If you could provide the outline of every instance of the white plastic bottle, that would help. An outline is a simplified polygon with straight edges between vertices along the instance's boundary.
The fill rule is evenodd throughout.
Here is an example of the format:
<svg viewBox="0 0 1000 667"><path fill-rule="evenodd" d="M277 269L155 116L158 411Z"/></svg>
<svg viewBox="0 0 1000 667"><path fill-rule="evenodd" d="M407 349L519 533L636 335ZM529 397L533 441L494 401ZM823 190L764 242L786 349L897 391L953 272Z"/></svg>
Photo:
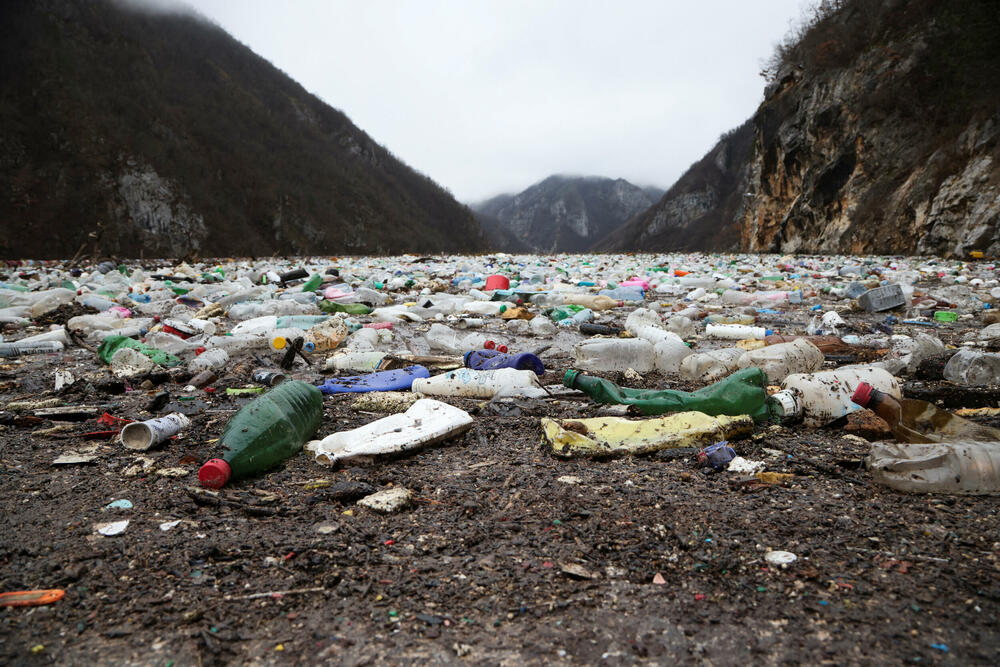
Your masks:
<svg viewBox="0 0 1000 667"><path fill-rule="evenodd" d="M452 354L462 354L470 350L482 348L487 339L484 334L473 333L462 335L456 332L446 325L434 323L426 335L426 340L431 350Z"/></svg>
<svg viewBox="0 0 1000 667"><path fill-rule="evenodd" d="M1000 494L1000 442L957 441L948 443L911 443L877 442L872 444L870 453L866 461L875 481L900 491L920 493L942 493L971 495Z"/></svg>
<svg viewBox="0 0 1000 667"><path fill-rule="evenodd" d="M638 326L632 332L635 336L651 343L654 347L654 365L657 370L664 373L674 373L678 372L682 360L694 353L676 333L654 326Z"/></svg>
<svg viewBox="0 0 1000 667"><path fill-rule="evenodd" d="M574 346L575 361L574 368L587 371L624 371L630 368L641 374L653 370L655 359L654 347L649 341L639 338L628 339L616 338L594 338L580 342Z"/></svg>
<svg viewBox="0 0 1000 667"><path fill-rule="evenodd" d="M820 370L824 362L824 354L815 345L808 341L800 338L790 342L776 344L745 352L737 361L739 368L754 366L762 369L770 382L779 383L789 375L795 373L811 373Z"/></svg>
<svg viewBox="0 0 1000 667"><path fill-rule="evenodd" d="M802 414L805 426L821 426L861 408L850 399L858 385L864 382L901 400L902 396L898 380L885 369L871 365L849 367L809 374L794 374L787 376L781 385L783 389L772 396L782 408L786 417Z"/></svg>
<svg viewBox="0 0 1000 667"><path fill-rule="evenodd" d="M688 380L708 384L724 378L739 368L738 362L745 351L739 348L723 348L689 355L682 360L679 368L681 376Z"/></svg>
<svg viewBox="0 0 1000 667"><path fill-rule="evenodd" d="M224 349L218 348L208 349L189 361L188 368L191 372L197 373L206 370L218 371L224 368L228 364L230 359L228 354Z"/></svg>
<svg viewBox="0 0 1000 667"><path fill-rule="evenodd" d="M497 395L538 397L546 395L533 371L508 368L493 370L477 370L463 368L428 378L418 378L413 381L412 391L426 395L450 396L476 398L492 398Z"/></svg>
<svg viewBox="0 0 1000 667"><path fill-rule="evenodd" d="M21 343L30 343L44 341L60 341L65 347L69 347L74 344L69 337L65 327L58 326L48 331L23 338L17 341Z"/></svg>
<svg viewBox="0 0 1000 667"><path fill-rule="evenodd" d="M376 351L342 351L335 355L328 358L325 364L325 370L344 370L358 372L371 372L375 370L386 355L386 352Z"/></svg>
<svg viewBox="0 0 1000 667"><path fill-rule="evenodd" d="M736 324L717 324L709 323L706 327L706 336L713 338L733 340L752 339L762 339L774 332L761 326L760 327Z"/></svg>
<svg viewBox="0 0 1000 667"><path fill-rule="evenodd" d="M943 373L945 379L956 384L976 386L1000 384L1000 354L982 352L963 348L954 354L945 366Z"/></svg>

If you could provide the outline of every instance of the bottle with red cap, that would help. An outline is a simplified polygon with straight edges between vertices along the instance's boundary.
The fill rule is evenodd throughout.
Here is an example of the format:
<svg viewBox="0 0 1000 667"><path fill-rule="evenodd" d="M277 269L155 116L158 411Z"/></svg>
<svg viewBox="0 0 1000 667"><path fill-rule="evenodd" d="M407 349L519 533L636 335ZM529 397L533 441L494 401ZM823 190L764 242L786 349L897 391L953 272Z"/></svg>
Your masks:
<svg viewBox="0 0 1000 667"><path fill-rule="evenodd" d="M199 480L203 487L219 489L231 479L246 477L270 468L298 453L306 442L318 430L322 416L322 395L316 387L305 381L286 381L244 406L228 423L220 436L219 443L224 449L221 457L209 460L199 470Z"/></svg>
<svg viewBox="0 0 1000 667"><path fill-rule="evenodd" d="M1000 441L1000 430L964 419L939 408L931 403L915 399L897 399L892 395L877 389L867 382L862 382L857 387L851 399L856 404L873 411L888 423L896 439L903 442L920 443L943 442L957 440L986 441Z"/></svg>

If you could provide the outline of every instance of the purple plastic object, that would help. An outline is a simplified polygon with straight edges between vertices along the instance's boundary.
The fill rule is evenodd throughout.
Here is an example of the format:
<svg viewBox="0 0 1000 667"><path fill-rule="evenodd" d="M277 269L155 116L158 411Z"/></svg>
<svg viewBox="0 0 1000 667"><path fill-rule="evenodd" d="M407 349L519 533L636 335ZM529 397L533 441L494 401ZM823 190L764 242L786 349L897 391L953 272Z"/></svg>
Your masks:
<svg viewBox="0 0 1000 667"><path fill-rule="evenodd" d="M722 441L704 448L700 451L697 456L698 461L704 465L708 465L717 471L725 469L731 461L735 458L736 454L733 448L728 445L728 441Z"/></svg>
<svg viewBox="0 0 1000 667"><path fill-rule="evenodd" d="M407 391L411 389L413 380L417 378L426 378L431 377L428 369L422 366L416 365L397 370L381 371L365 375L331 378L317 387L324 394L359 393L378 391Z"/></svg>
<svg viewBox="0 0 1000 667"><path fill-rule="evenodd" d="M464 357L464 363L466 367L477 370L492 370L504 368L512 368L520 370L531 370L541 377L545 372L544 365L536 355L530 353L508 354L489 349L468 351Z"/></svg>

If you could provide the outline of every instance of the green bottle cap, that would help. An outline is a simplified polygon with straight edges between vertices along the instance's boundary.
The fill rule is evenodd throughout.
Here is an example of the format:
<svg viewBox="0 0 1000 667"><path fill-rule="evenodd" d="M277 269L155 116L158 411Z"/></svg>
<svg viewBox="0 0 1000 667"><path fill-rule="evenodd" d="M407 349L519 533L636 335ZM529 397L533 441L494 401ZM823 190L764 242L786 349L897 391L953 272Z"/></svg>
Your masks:
<svg viewBox="0 0 1000 667"><path fill-rule="evenodd" d="M571 388L574 388L575 378L581 373L578 371L570 369L566 371L563 381L564 386Z"/></svg>

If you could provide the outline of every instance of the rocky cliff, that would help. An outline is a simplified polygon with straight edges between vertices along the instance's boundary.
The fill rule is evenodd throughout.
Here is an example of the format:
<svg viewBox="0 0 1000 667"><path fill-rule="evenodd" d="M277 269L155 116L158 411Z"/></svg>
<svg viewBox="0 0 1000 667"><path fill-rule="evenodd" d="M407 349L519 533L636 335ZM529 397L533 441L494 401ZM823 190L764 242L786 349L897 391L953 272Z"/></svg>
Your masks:
<svg viewBox="0 0 1000 667"><path fill-rule="evenodd" d="M600 243L606 236L638 213L648 208L654 200L656 189L641 188L621 179L552 176L515 195L502 195L473 206L484 227L494 221L508 229L519 242L536 252L576 252L589 249Z"/></svg>
<svg viewBox="0 0 1000 667"><path fill-rule="evenodd" d="M188 12L164 11L165 3L135 3L124 0L13 0L0 6L4 37L0 42L0 224L6 232L0 239L0 256L65 257L80 251L126 256L245 255L400 252L405 251L475 251L487 244L470 210L426 177L402 163L349 120L214 25Z"/></svg>
<svg viewBox="0 0 1000 667"><path fill-rule="evenodd" d="M719 249L731 245L747 251L829 253L893 253L965 256L971 249L1000 256L1000 49L996 48L1000 25L1000 3L990 0L939 2L932 0L827 0L817 3L809 20L779 49L764 70L769 81L763 102L751 120L747 144L724 140L686 174L657 205L609 240L609 247L620 249ZM730 148L726 170L709 168L726 145Z"/></svg>

